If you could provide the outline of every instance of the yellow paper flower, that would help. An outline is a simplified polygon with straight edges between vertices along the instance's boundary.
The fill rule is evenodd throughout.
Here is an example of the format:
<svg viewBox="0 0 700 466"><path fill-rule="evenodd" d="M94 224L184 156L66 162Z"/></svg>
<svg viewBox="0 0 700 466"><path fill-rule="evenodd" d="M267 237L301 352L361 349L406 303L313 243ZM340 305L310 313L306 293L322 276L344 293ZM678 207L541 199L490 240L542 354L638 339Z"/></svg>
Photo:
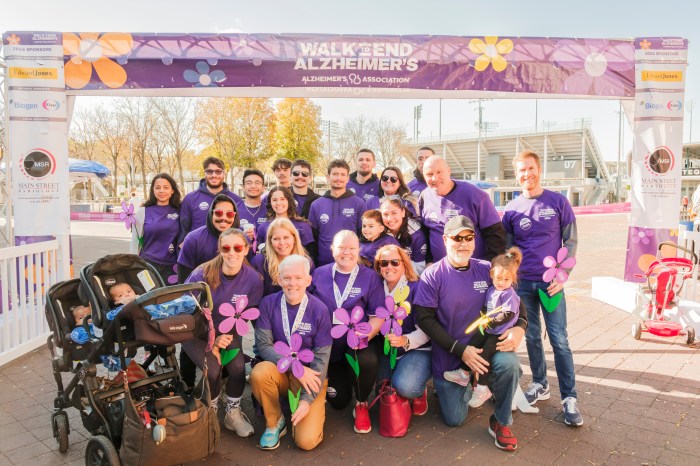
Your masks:
<svg viewBox="0 0 700 466"><path fill-rule="evenodd" d="M120 88L126 81L127 75L123 67L108 57L115 57L127 54L133 48L133 40L131 35L127 33L104 33L100 37L99 33L80 33L80 37L72 33L64 33L63 38L64 55L71 55L70 59L65 65L65 78L67 86L74 89L80 89L86 86L91 79L93 66L101 81L109 88Z"/></svg>
<svg viewBox="0 0 700 466"><path fill-rule="evenodd" d="M474 68L478 71L483 71L487 69L490 63L496 72L500 72L506 69L507 62L503 55L506 55L513 50L513 42L509 39L503 39L498 42L498 36L486 36L483 40L476 38L471 40L468 47L472 52L480 55L475 61Z"/></svg>

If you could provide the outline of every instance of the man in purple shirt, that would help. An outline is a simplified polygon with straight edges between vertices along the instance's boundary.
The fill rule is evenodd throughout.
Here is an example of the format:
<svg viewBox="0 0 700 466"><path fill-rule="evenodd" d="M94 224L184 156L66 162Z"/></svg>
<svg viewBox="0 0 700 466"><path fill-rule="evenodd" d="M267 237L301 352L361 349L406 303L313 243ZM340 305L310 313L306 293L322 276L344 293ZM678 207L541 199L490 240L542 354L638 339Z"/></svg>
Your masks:
<svg viewBox="0 0 700 466"><path fill-rule="evenodd" d="M303 218L308 219L310 207L314 200L321 196L317 194L309 187L310 183L313 187L313 174L311 164L307 161L302 159L298 159L293 162L291 167L292 185L293 194L295 199L297 213Z"/></svg>
<svg viewBox="0 0 700 466"><path fill-rule="evenodd" d="M331 252L331 244L336 233L342 230L350 230L358 233L361 228L361 217L367 207L363 200L355 196L347 189L349 170L349 165L344 160L332 160L328 168L328 180L330 188L324 195L313 202L309 212L309 220L314 230L318 245L317 266L321 266L333 262L333 256Z"/></svg>
<svg viewBox="0 0 700 466"><path fill-rule="evenodd" d="M245 169L243 176L243 190L246 197L237 205L241 229L245 232L249 242L252 245L255 239L255 231L260 225L266 221L267 208L261 201L264 189L264 175L260 170L254 169ZM251 252L255 254L256 250Z"/></svg>
<svg viewBox="0 0 700 466"><path fill-rule="evenodd" d="M413 171L414 179L410 181L407 185L413 195L417 198L419 198L422 191L427 188L427 184L423 175L423 169L424 163L430 156L435 155L435 151L431 147L425 146L417 150L416 161L416 169Z"/></svg>
<svg viewBox="0 0 700 466"><path fill-rule="evenodd" d="M195 229L205 225L208 211L215 196L219 194L225 194L237 203L241 201L240 197L229 190L227 185L224 181L226 175L224 162L216 157L209 157L204 160L203 165L205 177L201 179L197 190L189 193L183 199L180 212L180 244L188 233Z"/></svg>
<svg viewBox="0 0 700 466"><path fill-rule="evenodd" d="M445 257L446 251L443 236L443 228L449 220L458 215L463 215L473 220L478 233L474 253L475 258L490 260L505 250L505 231L495 208L488 195L480 189L466 182L451 179L451 171L446 161L441 157L433 155L426 160L423 167L423 173L428 186L421 194L419 201L419 209L422 224L427 231L428 245L428 262L435 262Z"/></svg>
<svg viewBox="0 0 700 466"><path fill-rule="evenodd" d="M378 195L380 184L379 178L373 172L376 165L376 160L374 152L369 149L360 149L356 155L356 163L357 171L350 173L350 178L347 184L348 189L365 202L369 199Z"/></svg>
<svg viewBox="0 0 700 466"><path fill-rule="evenodd" d="M470 324L481 316L481 310L486 304L486 293L491 282L489 274L491 263L473 258L478 230L470 219L460 214L448 220L444 228L443 241L447 251L446 257L428 267L421 277L413 303L418 325L432 340L432 373L443 420L449 426L460 426L467 417L468 403L472 394L470 385L465 386L445 380L443 372L455 370L463 363L476 373L485 374L489 365L491 389L496 401L495 411L489 422L489 430L498 448L511 451L517 449L517 440L509 428L512 422L511 406L522 371L515 351L521 342L527 323L525 318L519 319L517 324L503 333L497 346L497 351L490 364L480 357L482 350L470 345L474 333L464 333Z"/></svg>
<svg viewBox="0 0 700 466"><path fill-rule="evenodd" d="M540 312L545 323L547 333L553 349L555 367L559 383L565 423L574 426L582 426L583 420L577 405L577 394L575 388L575 371L572 352L568 341L566 307L563 282L558 281L556 277L550 282L543 282L543 274L547 269L542 262L546 256L557 257L557 252L563 247L567 248L569 257L575 257L577 242L576 219L568 200L560 194L544 189L540 181L541 172L539 156L533 152L524 151L513 159L516 178L524 193L506 205L503 221L507 235L508 246L514 245L519 247L523 253L523 259L519 271L518 293L527 310L529 325L526 336L526 343L533 379L525 394L531 405L550 398L550 389L547 379L547 372L540 320ZM540 311L543 307L539 293L540 289L551 297L561 292L561 301L552 312Z"/></svg>

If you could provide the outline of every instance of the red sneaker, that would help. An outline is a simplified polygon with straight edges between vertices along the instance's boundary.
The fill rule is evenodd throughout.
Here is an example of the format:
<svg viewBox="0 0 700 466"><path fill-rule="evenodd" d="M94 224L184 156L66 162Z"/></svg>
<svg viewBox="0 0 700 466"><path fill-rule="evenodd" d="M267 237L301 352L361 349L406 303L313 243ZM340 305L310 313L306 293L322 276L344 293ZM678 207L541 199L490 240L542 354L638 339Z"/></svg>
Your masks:
<svg viewBox="0 0 700 466"><path fill-rule="evenodd" d="M421 416L426 414L428 410L427 395L427 387L421 396L413 400L412 411L413 415L417 416Z"/></svg>
<svg viewBox="0 0 700 466"><path fill-rule="evenodd" d="M368 404L365 402L358 402L355 407L354 412L355 419L354 424L354 432L361 434L365 434L370 432L372 428L368 408Z"/></svg>
<svg viewBox="0 0 700 466"><path fill-rule="evenodd" d="M517 449L517 440L516 438L508 426L501 425L496 419L494 415L491 415L489 423L489 432L495 439L495 444L497 448L508 451L513 451Z"/></svg>

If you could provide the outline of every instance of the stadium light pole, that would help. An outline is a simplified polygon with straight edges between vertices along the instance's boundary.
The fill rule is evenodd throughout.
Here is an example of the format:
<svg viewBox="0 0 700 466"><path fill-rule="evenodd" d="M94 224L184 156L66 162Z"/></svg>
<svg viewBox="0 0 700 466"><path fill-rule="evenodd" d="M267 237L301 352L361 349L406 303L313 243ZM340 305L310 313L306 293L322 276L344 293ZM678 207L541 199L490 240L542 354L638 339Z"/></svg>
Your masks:
<svg viewBox="0 0 700 466"><path fill-rule="evenodd" d="M686 110L689 114L689 143L692 143L692 123L693 119L694 101L695 100L691 99L690 100L686 102Z"/></svg>
<svg viewBox="0 0 700 466"><path fill-rule="evenodd" d="M483 101L493 100L491 99L478 99L469 101L469 103L477 103L477 107L478 108L474 109L478 111L478 121L476 125L478 128L477 158L477 167L476 180L481 180L481 144L483 125L483 108L484 110Z"/></svg>
<svg viewBox="0 0 700 466"><path fill-rule="evenodd" d="M624 113L621 100L619 102L619 106L618 117L619 122L618 127L618 150L617 165L616 188L616 198L617 202L620 202L621 174L620 171L621 164L622 148L622 137L623 125L622 127L623 117Z"/></svg>
<svg viewBox="0 0 700 466"><path fill-rule="evenodd" d="M333 130L337 130L338 125L337 122L330 120L321 120L322 131L326 133L327 139L327 156L330 161L331 158L331 134Z"/></svg>

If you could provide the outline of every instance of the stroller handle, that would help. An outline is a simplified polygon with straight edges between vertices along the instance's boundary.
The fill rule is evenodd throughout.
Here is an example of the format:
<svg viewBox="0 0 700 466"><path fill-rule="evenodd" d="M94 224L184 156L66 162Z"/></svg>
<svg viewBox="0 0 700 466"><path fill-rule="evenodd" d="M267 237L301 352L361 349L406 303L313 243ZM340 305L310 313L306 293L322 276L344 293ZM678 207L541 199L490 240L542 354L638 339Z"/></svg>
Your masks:
<svg viewBox="0 0 700 466"><path fill-rule="evenodd" d="M669 241L663 241L665 242L661 242L658 246L658 250L660 251L663 246L670 246L687 253L691 255L693 260L693 263L697 265L698 263L698 257L695 252L690 249L684 247L679 245L676 243Z"/></svg>
<svg viewBox="0 0 700 466"><path fill-rule="evenodd" d="M160 288L154 289L142 295L135 300L138 305L140 306L156 298L165 294L189 292L200 292L205 294L207 300L207 304L209 307L213 306L210 288L205 282L197 282L195 283L181 284Z"/></svg>

